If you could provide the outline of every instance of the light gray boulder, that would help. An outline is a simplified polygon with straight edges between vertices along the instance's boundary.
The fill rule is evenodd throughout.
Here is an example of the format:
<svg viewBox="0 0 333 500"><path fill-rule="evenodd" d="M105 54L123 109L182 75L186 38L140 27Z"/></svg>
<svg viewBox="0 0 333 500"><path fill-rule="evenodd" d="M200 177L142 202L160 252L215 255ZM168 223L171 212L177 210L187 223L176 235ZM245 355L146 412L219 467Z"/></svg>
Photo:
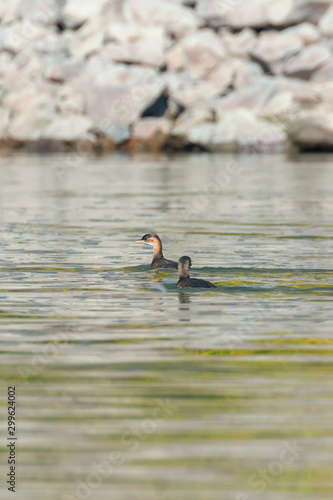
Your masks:
<svg viewBox="0 0 333 500"><path fill-rule="evenodd" d="M328 60L316 70L311 74L311 81L318 82L324 82L333 81L333 57L329 57L331 58Z"/></svg>
<svg viewBox="0 0 333 500"><path fill-rule="evenodd" d="M127 66L119 64L106 64L97 57L91 59L79 77L68 83L68 87L74 94L78 93L82 95L85 103L86 113L100 130L105 131L112 124L127 127L140 117L142 113L159 98L165 88L165 82L152 70L135 66Z"/></svg>
<svg viewBox="0 0 333 500"><path fill-rule="evenodd" d="M215 33L210 30L200 30L193 34L183 38L173 47L166 53L166 63L169 70L178 71L185 71L195 78L204 76L218 66L221 62L227 58L227 53L222 41Z"/></svg>
<svg viewBox="0 0 333 500"><path fill-rule="evenodd" d="M215 120L215 116L213 108L208 104L200 103L188 109L177 118L173 127L172 128L172 135L182 140L184 143L189 142L189 138L192 131L203 125L208 123L212 124Z"/></svg>
<svg viewBox="0 0 333 500"><path fill-rule="evenodd" d="M164 74L163 78L166 83L169 94L173 100L183 107L187 108L201 102L216 98L225 93L233 81L234 67L232 63L219 66L204 78L193 78L188 73L184 72L177 73L177 72L170 71Z"/></svg>
<svg viewBox="0 0 333 500"><path fill-rule="evenodd" d="M0 20L3 25L9 24L14 22L17 18L17 12L18 6L21 1L22 0L11 0L10 2L7 0L0 0Z"/></svg>
<svg viewBox="0 0 333 500"><path fill-rule="evenodd" d="M9 110L5 108L0 107L0 140L2 140L6 138L7 136L7 130L9 125L10 119L10 117Z"/></svg>
<svg viewBox="0 0 333 500"><path fill-rule="evenodd" d="M99 126L98 129L102 131L103 131L104 135L109 139L116 145L117 145L121 144L130 139L131 135L130 128L127 126L118 125L114 123L109 123L105 125L104 124L103 128Z"/></svg>
<svg viewBox="0 0 333 500"><path fill-rule="evenodd" d="M293 56L300 53L303 47L303 40L299 34L287 30L280 32L272 30L265 32L265 31L260 34L256 43L251 49L250 54L254 59L263 64L274 74L280 73L284 62Z"/></svg>
<svg viewBox="0 0 333 500"><path fill-rule="evenodd" d="M247 87L251 87L259 83L263 76L263 70L260 65L253 62L249 62L248 60L239 58L233 61L233 86L235 90Z"/></svg>
<svg viewBox="0 0 333 500"><path fill-rule="evenodd" d="M16 17L25 21L30 21L34 25L53 25L59 22L61 10L66 1L67 0L20 0L17 4Z"/></svg>
<svg viewBox="0 0 333 500"><path fill-rule="evenodd" d="M164 54L166 47L169 46L163 27L151 27L145 28L134 25L130 26L118 23L116 24L111 24L108 29L105 38L107 42L100 52L100 57L108 62L115 62L144 65L156 67L160 67L164 65Z"/></svg>
<svg viewBox="0 0 333 500"><path fill-rule="evenodd" d="M159 147L161 145L166 141L170 133L172 126L170 120L162 117L151 118L143 118L136 122L132 128L132 138L138 141L143 144Z"/></svg>
<svg viewBox="0 0 333 500"><path fill-rule="evenodd" d="M252 49L256 46L257 42L257 37L255 31L248 28L246 28L241 31L237 33L233 33L228 31L224 31L224 30L219 33L219 37L227 51L230 56L245 57L249 55Z"/></svg>
<svg viewBox="0 0 333 500"><path fill-rule="evenodd" d="M194 33L198 28L204 24L202 19L197 14L194 10L185 7L177 3L166 0L124 0L123 13L126 22L143 26L162 26L168 34L178 38Z"/></svg>
<svg viewBox="0 0 333 500"><path fill-rule="evenodd" d="M328 37L333 37L333 2L330 8L329 8L321 18L318 24L319 29L321 33L322 34Z"/></svg>
<svg viewBox="0 0 333 500"><path fill-rule="evenodd" d="M69 48L70 55L75 58L84 58L99 53L104 41L104 31L99 22L99 18L97 16L91 19L75 32L72 32L65 35Z"/></svg>
<svg viewBox="0 0 333 500"><path fill-rule="evenodd" d="M288 26L305 21L316 23L330 6L331 0L251 0L251 4L247 0L198 0L196 9L199 15L203 17L213 28L226 26L235 29L242 29L248 27L260 28L270 26Z"/></svg>
<svg viewBox="0 0 333 500"><path fill-rule="evenodd" d="M40 140L43 136L44 129L54 121L57 117L56 113L52 112L48 109L30 108L21 109L21 112L12 119L8 127L7 133L7 137L12 140L23 142L31 142Z"/></svg>
<svg viewBox="0 0 333 500"><path fill-rule="evenodd" d="M84 66L84 61L79 58L66 58L50 56L43 58L43 62L41 70L43 77L47 80L51 82L63 83L79 75L82 70Z"/></svg>
<svg viewBox="0 0 333 500"><path fill-rule="evenodd" d="M92 121L88 117L76 114L60 116L56 117L48 124L43 128L42 134L42 138L64 141L74 142L83 139L91 139L92 135L88 133L93 126Z"/></svg>
<svg viewBox="0 0 333 500"><path fill-rule="evenodd" d="M77 28L88 21L97 16L101 16L103 10L107 5L109 3L108 0L95 0L91 1L73 0L66 0L65 6L62 10L61 15L61 20L65 27L73 29L73 28Z"/></svg>
<svg viewBox="0 0 333 500"><path fill-rule="evenodd" d="M288 61L285 65L283 70L286 75L290 77L303 79L308 80L311 76L313 72L317 70L325 64L330 60L332 56L331 52L328 47L322 44L315 44L305 48L300 54L294 57Z"/></svg>
<svg viewBox="0 0 333 500"><path fill-rule="evenodd" d="M333 106L322 105L312 110L302 110L288 123L287 132L291 140L298 146L302 148L306 148L320 146L333 146Z"/></svg>
<svg viewBox="0 0 333 500"><path fill-rule="evenodd" d="M180 136L188 142L202 147L211 151L236 152L263 152L282 151L286 149L288 144L287 136L284 131L282 125L277 125L256 117L253 112L248 110L240 108L224 113L217 122L209 121L209 112L199 120L198 119L184 130L178 126L172 130L172 134ZM186 123L184 120L183 127Z"/></svg>
<svg viewBox="0 0 333 500"><path fill-rule="evenodd" d="M320 33L316 25L306 22L293 26L282 31L281 34L293 34L299 36L302 41L304 46L307 46L318 42L320 38Z"/></svg>
<svg viewBox="0 0 333 500"><path fill-rule="evenodd" d="M45 43L49 35L53 35L53 29L39 25L33 25L22 22L16 22L6 26L0 30L0 52L7 51L15 55L24 50L30 49L37 45L40 42Z"/></svg>
<svg viewBox="0 0 333 500"><path fill-rule="evenodd" d="M274 94L278 91L278 88L275 79L266 77L259 80L259 82L251 86L238 89L222 99L216 100L214 101L214 105L219 121L226 112L233 111L237 109L244 109L251 112L255 115L261 112L261 111Z"/></svg>
<svg viewBox="0 0 333 500"><path fill-rule="evenodd" d="M212 148L225 151L258 152L263 152L284 151L287 147L288 140L282 126L257 118L251 111L244 109L237 109L226 113L221 118L214 129L210 142Z"/></svg>

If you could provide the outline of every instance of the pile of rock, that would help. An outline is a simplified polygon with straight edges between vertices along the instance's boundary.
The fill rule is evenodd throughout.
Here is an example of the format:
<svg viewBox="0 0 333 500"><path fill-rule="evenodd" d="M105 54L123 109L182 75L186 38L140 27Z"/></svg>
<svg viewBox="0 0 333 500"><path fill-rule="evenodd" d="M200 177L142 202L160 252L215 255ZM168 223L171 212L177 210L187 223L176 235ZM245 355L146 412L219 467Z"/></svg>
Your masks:
<svg viewBox="0 0 333 500"><path fill-rule="evenodd" d="M132 149L146 148L155 150L166 146L178 149L197 147L213 151L280 151L295 145L302 148L333 147L333 0L189 0L10 0L0 0L0 142L5 146L58 144L71 145L86 142L97 147L110 148L124 145Z"/></svg>

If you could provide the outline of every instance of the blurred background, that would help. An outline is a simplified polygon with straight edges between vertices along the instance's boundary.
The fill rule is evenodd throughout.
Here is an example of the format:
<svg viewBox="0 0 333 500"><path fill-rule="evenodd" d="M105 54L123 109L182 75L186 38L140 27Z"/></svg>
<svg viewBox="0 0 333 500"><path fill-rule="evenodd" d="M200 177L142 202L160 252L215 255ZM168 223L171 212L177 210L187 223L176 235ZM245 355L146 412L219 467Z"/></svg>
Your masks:
<svg viewBox="0 0 333 500"><path fill-rule="evenodd" d="M94 2L70 0L0 0L0 139L5 147L23 147L39 151L46 151L89 148L98 151L111 151L118 146L132 151L169 149L184 150L196 148L212 151L286 151L293 149L327 148L332 146L333 86L333 5L331 0L250 0L100 0Z"/></svg>
<svg viewBox="0 0 333 500"><path fill-rule="evenodd" d="M0 0L0 405L0 421L7 422L7 386L16 385L17 413L17 498L24 500L244 500L331 500L333 496L333 385L332 381L333 307L333 105L333 5L326 0L95 0ZM211 280L218 287L212 291L178 291L176 271L151 271L152 250L134 243L149 231L161 235L165 257L176 260L183 255L192 256L191 276ZM0 450L1 498L13 498L6 483L8 453L5 445Z"/></svg>

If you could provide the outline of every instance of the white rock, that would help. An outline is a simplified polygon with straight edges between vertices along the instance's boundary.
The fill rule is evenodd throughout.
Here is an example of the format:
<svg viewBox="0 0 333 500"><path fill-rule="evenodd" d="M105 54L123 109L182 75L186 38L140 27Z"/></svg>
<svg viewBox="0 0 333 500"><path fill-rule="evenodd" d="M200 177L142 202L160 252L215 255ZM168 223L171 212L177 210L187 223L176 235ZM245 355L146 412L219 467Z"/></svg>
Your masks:
<svg viewBox="0 0 333 500"><path fill-rule="evenodd" d="M4 53L0 53L0 76L7 74L16 70L16 65L13 60L13 57L7 52L2 52Z"/></svg>
<svg viewBox="0 0 333 500"><path fill-rule="evenodd" d="M251 55L258 60L265 63L268 68L274 73L279 73L281 69L283 62L292 56L299 53L303 46L303 42L301 38L298 34L286 30L281 32L275 31L265 31L261 33L256 44L251 51Z"/></svg>
<svg viewBox="0 0 333 500"><path fill-rule="evenodd" d="M298 110L299 106L292 92L287 90L285 91L281 91L272 96L272 97L267 103L258 115L260 119L261 118L266 119L274 123L286 124L294 115Z"/></svg>
<svg viewBox="0 0 333 500"><path fill-rule="evenodd" d="M213 145L212 142L212 138L216 129L216 124L211 122L207 122L195 126L189 130L186 138L187 142L208 149L212 149Z"/></svg>
<svg viewBox="0 0 333 500"><path fill-rule="evenodd" d="M318 25L321 33L326 36L331 37L333 37L333 2L331 6L322 17Z"/></svg>
<svg viewBox="0 0 333 500"><path fill-rule="evenodd" d="M104 8L107 4L109 0L95 0L91 1L73 0L66 0L66 3L62 11L62 21L67 28L75 28L80 26L84 23L92 18L101 14Z"/></svg>
<svg viewBox="0 0 333 500"><path fill-rule="evenodd" d="M123 30L118 29L123 25L118 24L109 27L106 37L111 43L106 44L100 53L100 57L106 61L112 61L136 64L144 64L159 67L164 64L164 53L167 43L164 30L160 27L151 27L147 29L139 29L125 25Z"/></svg>
<svg viewBox="0 0 333 500"><path fill-rule="evenodd" d="M240 29L248 27L262 28L268 26L287 26L305 21L316 23L331 4L331 0L268 0L251 0L251 4L246 0L198 0L197 9L198 14L208 21L211 26L216 27L226 26L236 29Z"/></svg>
<svg viewBox="0 0 333 500"><path fill-rule="evenodd" d="M10 119L10 115L8 110L3 108L0 108L0 140L1 140L7 137L7 131L9 124Z"/></svg>
<svg viewBox="0 0 333 500"><path fill-rule="evenodd" d="M263 75L263 70L258 64L247 61L247 60L240 59L234 61L233 68L233 86L236 90L241 88L248 87L258 84Z"/></svg>
<svg viewBox="0 0 333 500"><path fill-rule="evenodd" d="M51 54L55 56L60 56L64 57L68 52L69 48L67 43L64 38L57 33L51 32L45 32L44 35L37 39L33 45L33 50L38 54L46 54L50 55Z"/></svg>
<svg viewBox="0 0 333 500"><path fill-rule="evenodd" d="M212 123L214 120L214 113L212 107L207 104L200 103L190 108L180 115L177 119L173 127L172 131L172 135L187 140L194 129L196 129L204 124L208 123Z"/></svg>
<svg viewBox="0 0 333 500"><path fill-rule="evenodd" d="M82 59L52 57L46 58L46 56L43 61L42 73L45 79L54 82L60 82L62 83L78 75L83 68L84 63Z"/></svg>
<svg viewBox="0 0 333 500"><path fill-rule="evenodd" d="M319 42L320 35L317 27L312 24L308 23L302 23L298 25L293 26L282 31L282 33L287 34L292 34L296 35L300 37L305 47L306 46L315 43Z"/></svg>
<svg viewBox="0 0 333 500"><path fill-rule="evenodd" d="M169 0L127 0L124 5L124 13L126 21L143 26L162 26L168 34L172 35L178 38L195 32L197 28L203 24L202 20L194 11L176 3L170 3Z"/></svg>
<svg viewBox="0 0 333 500"><path fill-rule="evenodd" d="M143 118L134 124L132 131L132 137L144 143L163 140L167 137L171 130L171 124L169 120L164 118Z"/></svg>
<svg viewBox="0 0 333 500"><path fill-rule="evenodd" d="M307 147L324 146L333 146L333 106L329 107L325 105L314 110L303 110L289 122L287 131L292 141L299 146L307 148Z"/></svg>
<svg viewBox="0 0 333 500"><path fill-rule="evenodd" d="M319 69L313 72L310 79L315 82L324 82L333 81L333 58L331 57L328 61L323 64ZM326 95L324 93L325 97L326 99Z"/></svg>
<svg viewBox="0 0 333 500"><path fill-rule="evenodd" d="M278 92L291 92L293 96L295 102L307 107L311 107L315 106L321 102L323 98L321 91L316 88L316 85L310 82L294 79L282 77L280 78L276 78L275 82Z"/></svg>
<svg viewBox="0 0 333 500"><path fill-rule="evenodd" d="M169 94L173 100L183 107L191 107L197 103L216 98L224 93L233 82L233 77L234 69L233 65L221 65L203 79L194 79L187 73L182 73L168 72L164 74L164 81L166 82Z"/></svg>
<svg viewBox="0 0 333 500"><path fill-rule="evenodd" d="M251 50L255 47L256 43L256 33L251 29L247 28L238 33L222 32L219 35L220 40L221 38L223 44L226 48L230 56L234 56L243 57L249 54Z"/></svg>
<svg viewBox="0 0 333 500"><path fill-rule="evenodd" d="M65 141L75 141L81 139L86 139L90 137L89 132L93 125L92 121L88 118L84 116L74 114L72 115L64 116L60 116L56 118L44 128L42 134L43 138Z"/></svg>
<svg viewBox="0 0 333 500"><path fill-rule="evenodd" d="M244 109L236 109L225 114L217 124L210 140L211 146L218 149L234 151L249 152L281 151L286 148L287 140L287 136L281 127L255 117L252 112Z"/></svg>
<svg viewBox="0 0 333 500"><path fill-rule="evenodd" d="M262 120L255 117L252 112L244 109L237 109L224 114L221 120L216 123L207 121L200 123L194 123L192 127L188 128L186 135L187 142L201 146L211 151L250 152L281 151L285 149L287 144L287 137L282 128L267 121ZM173 134L177 133L177 129L173 129Z"/></svg>
<svg viewBox="0 0 333 500"><path fill-rule="evenodd" d="M138 119L145 109L152 105L163 92L165 87L163 80L152 70L140 68L141 67L105 64L99 58L92 58L86 66L78 79L72 83L73 92L77 92L83 95L85 102L88 116L94 121L95 125L103 130L107 128L110 124L114 124L126 127Z"/></svg>
<svg viewBox="0 0 333 500"><path fill-rule="evenodd" d="M4 50L14 54L16 54L23 50L33 46L40 40L45 40L45 37L50 34L50 29L39 25L33 25L28 21L23 21L22 23L18 22L7 26L2 30L0 32L0 51Z"/></svg>
<svg viewBox="0 0 333 500"><path fill-rule="evenodd" d="M0 19L2 24L5 25L14 22L17 16L16 14L17 12L18 6L21 1L22 0L0 0Z"/></svg>
<svg viewBox="0 0 333 500"><path fill-rule="evenodd" d="M215 68L227 57L226 51L221 40L210 30L205 29L181 39L179 43L169 50L166 55L166 62L169 69L177 71L187 71L192 77L202 77Z"/></svg>
<svg viewBox="0 0 333 500"><path fill-rule="evenodd" d="M226 26L239 29L250 27L258 27L268 25L268 15L266 11L266 7L267 1L263 0L252 0L251 5L245 0L198 0L196 9L199 15L203 17L212 27L219 27Z"/></svg>
<svg viewBox="0 0 333 500"><path fill-rule="evenodd" d="M19 86L20 82L18 82L18 88L13 89L6 94L3 100L4 106L12 112L18 114L19 114L25 111L33 113L38 110L43 110L50 115L55 109L55 103L52 97L51 91L47 85L40 85L36 86L32 84Z"/></svg>
<svg viewBox="0 0 333 500"><path fill-rule="evenodd" d="M275 26L287 26L291 24L296 24L306 21L316 24L321 17L330 5L331 0L280 0L277 2L274 0L263 0L267 6L268 18L271 24Z"/></svg>
<svg viewBox="0 0 333 500"><path fill-rule="evenodd" d="M251 111L255 114L259 114L270 99L277 91L278 87L274 79L266 78L262 78L257 84L247 87L242 88L219 100L214 100L214 105L217 115L221 119L226 112L235 110L236 109L244 109L248 111Z"/></svg>
<svg viewBox="0 0 333 500"><path fill-rule="evenodd" d="M329 61L331 57L331 53L329 49L324 45L320 44L316 44L307 47L298 55L294 57L284 66L284 70L285 74L291 77L301 78L305 79L309 79L312 73L317 69L322 66Z"/></svg>
<svg viewBox="0 0 333 500"><path fill-rule="evenodd" d="M43 136L44 129L56 118L56 114L49 113L49 110L41 109L34 109L32 113L32 108L27 108L11 120L8 128L7 137L10 139L23 142L36 141L40 140Z"/></svg>
<svg viewBox="0 0 333 500"><path fill-rule="evenodd" d="M45 25L52 25L59 21L61 8L65 2L65 0L20 0L18 3L17 10L16 14L18 18L31 21L32 24L36 25L40 24Z"/></svg>
<svg viewBox="0 0 333 500"><path fill-rule="evenodd" d="M104 32L99 25L98 18L93 18L92 20L85 24L79 29L68 37L67 40L71 56L77 58L84 58L93 54L98 53L101 48L103 44L104 38Z"/></svg>
<svg viewBox="0 0 333 500"><path fill-rule="evenodd" d="M74 113L83 114L84 110L84 100L82 95L77 93L73 93L69 92L68 95L66 92L67 88L64 84L61 88L61 91L58 96L57 106L59 110L62 114L69 114Z"/></svg>

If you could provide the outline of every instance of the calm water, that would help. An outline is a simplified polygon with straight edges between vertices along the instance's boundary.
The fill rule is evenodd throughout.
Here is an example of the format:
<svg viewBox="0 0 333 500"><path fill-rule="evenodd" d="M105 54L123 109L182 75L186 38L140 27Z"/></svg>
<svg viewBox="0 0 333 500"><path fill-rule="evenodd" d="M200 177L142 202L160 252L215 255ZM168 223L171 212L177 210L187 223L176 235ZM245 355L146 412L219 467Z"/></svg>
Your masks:
<svg viewBox="0 0 333 500"><path fill-rule="evenodd" d="M18 490L15 498L33 500L111 499L116 500L331 500L333 496L333 253L333 156L306 156L289 160L281 156L255 157L208 156L204 154L171 158L146 156L101 158L12 156L0 159L0 270L1 276L0 349L2 444L6 443L6 398L8 385L17 386ZM192 256L192 275L209 279L217 285L217 290L177 292L175 273L165 270L154 274L150 268L151 249L134 244L144 233L155 231L163 238L165 256L176 259L185 254ZM0 460L2 487L1 498L14 498L5 485L7 453L2 445Z"/></svg>

